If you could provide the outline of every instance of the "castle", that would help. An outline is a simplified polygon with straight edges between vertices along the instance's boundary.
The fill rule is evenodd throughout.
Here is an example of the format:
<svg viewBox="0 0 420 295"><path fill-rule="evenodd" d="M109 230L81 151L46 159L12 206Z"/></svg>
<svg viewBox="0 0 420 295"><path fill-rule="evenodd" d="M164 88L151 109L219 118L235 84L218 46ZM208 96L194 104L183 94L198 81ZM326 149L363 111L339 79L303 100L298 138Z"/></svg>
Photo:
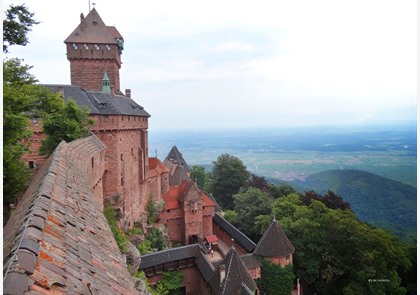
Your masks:
<svg viewBox="0 0 420 295"><path fill-rule="evenodd" d="M64 98L72 98L80 106L87 107L94 122L90 136L68 143L62 142L47 160L36 153L43 138L41 123L36 117L31 119L33 153L24 158L29 167L37 172L4 230L4 294L139 294L127 268L124 256L120 253L102 212L104 207L111 206L117 213L120 227L124 230L147 223L146 205L150 198L155 202L164 202L155 226L165 226L171 242L184 245L143 256L138 269L143 270L152 284L161 279L163 272L178 269L186 274L182 287L185 294L254 294L258 292L255 280L261 276L259 256L282 266L292 264L294 247L274 220L257 245L223 218L213 197L205 193L190 179L189 166L177 148L173 147L163 162L148 155L148 121L150 116L144 108L131 99L131 90L121 93L119 70L121 66L121 55L124 48L124 39L115 27L106 26L94 7L85 18L82 14L78 25L65 41L71 76L71 85L44 85Z"/></svg>

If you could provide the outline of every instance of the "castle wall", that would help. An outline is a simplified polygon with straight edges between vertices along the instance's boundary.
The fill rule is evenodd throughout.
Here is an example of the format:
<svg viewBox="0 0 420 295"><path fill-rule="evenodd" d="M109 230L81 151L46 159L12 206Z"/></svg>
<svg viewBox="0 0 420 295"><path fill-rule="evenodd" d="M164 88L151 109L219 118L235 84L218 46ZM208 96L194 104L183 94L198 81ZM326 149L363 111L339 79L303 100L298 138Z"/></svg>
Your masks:
<svg viewBox="0 0 420 295"><path fill-rule="evenodd" d="M212 217L214 213L214 206L213 208L213 214L205 215L203 213L203 235L204 237L208 236L213 235L213 226ZM206 212L208 210L207 206L206 208Z"/></svg>
<svg viewBox="0 0 420 295"><path fill-rule="evenodd" d="M91 129L106 145L106 170L104 178L104 198L108 199L113 206L121 209L124 213L122 225L127 226L131 226L135 222L142 221L145 217L145 209L149 198L150 190L147 182L145 182L148 165L148 156L146 153L148 144L147 139L147 131L143 130L147 127L147 118L135 116L111 115L95 115L90 117L96 122Z"/></svg>
<svg viewBox="0 0 420 295"><path fill-rule="evenodd" d="M213 224L213 230L214 234L218 237L219 241L221 241L226 245L229 247L231 246L232 242L232 238L225 232L216 224ZM248 253L237 243L234 241L233 243L237 252L239 256L241 256Z"/></svg>
<svg viewBox="0 0 420 295"><path fill-rule="evenodd" d="M25 164L33 173L39 170L45 161L46 159L45 157L40 155L39 152L43 140L46 139L46 135L42 131L42 122L40 118L31 118L30 124L28 128L33 132L30 138L23 141L23 144L28 146L29 152L24 154L21 159Z"/></svg>
<svg viewBox="0 0 420 295"><path fill-rule="evenodd" d="M160 223L162 224L166 224L168 234L170 241L175 242L182 242L183 240L184 227L184 223L182 219L182 214L181 210L179 208L163 211L160 214Z"/></svg>
<svg viewBox="0 0 420 295"><path fill-rule="evenodd" d="M268 257L264 259L274 264L279 265L282 267L286 267L285 266L290 264L291 266L293 263L293 256L291 253L291 255L276 257Z"/></svg>
<svg viewBox="0 0 420 295"><path fill-rule="evenodd" d="M186 295L194 295L198 294L203 295L211 295L210 289L208 285L205 281L197 267L190 267L179 270L184 274L184 279L182 283L181 282L181 287L185 287ZM151 276L148 280L151 285L156 285L163 277L162 273L157 275Z"/></svg>

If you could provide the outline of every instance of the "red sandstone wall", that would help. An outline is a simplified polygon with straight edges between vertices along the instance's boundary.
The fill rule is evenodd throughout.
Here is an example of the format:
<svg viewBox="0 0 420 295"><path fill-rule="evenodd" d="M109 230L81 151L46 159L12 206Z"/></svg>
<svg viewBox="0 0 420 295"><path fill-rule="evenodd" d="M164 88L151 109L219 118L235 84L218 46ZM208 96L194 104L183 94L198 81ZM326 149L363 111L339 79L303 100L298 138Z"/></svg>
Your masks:
<svg viewBox="0 0 420 295"><path fill-rule="evenodd" d="M203 295L212 295L209 287L202 276L199 270L195 267L185 268L180 270L184 275L184 279L180 287L186 287L186 295L194 295L198 294ZM163 275L159 274L160 275L155 275L147 279L152 286L162 279Z"/></svg>
<svg viewBox="0 0 420 295"><path fill-rule="evenodd" d="M212 215L204 215L203 218L203 236L205 237L211 235L213 235L213 228ZM214 211L213 212L214 214Z"/></svg>
<svg viewBox="0 0 420 295"><path fill-rule="evenodd" d="M184 224L184 223L182 219L182 214L180 209L173 209L171 210L167 210L170 212L164 211L162 211L160 215L160 223L162 224L166 224L167 228L167 230L170 241L175 242L183 242Z"/></svg>
<svg viewBox="0 0 420 295"><path fill-rule="evenodd" d="M232 242L231 240L232 238L220 228L215 224L213 224L213 231L216 236L217 234L218 239L222 241L229 247L231 246ZM240 246L240 245L235 242L234 243L235 249L239 256L241 256L248 253Z"/></svg>
<svg viewBox="0 0 420 295"><path fill-rule="evenodd" d="M22 157L21 160L25 162L26 166L29 167L30 160L34 166L33 172L38 171L46 160L44 156L39 155L39 150L42 144L42 141L47 137L42 131L42 123L40 119L32 119L28 128L34 132L29 139L23 141L23 144L29 146L29 153L25 153Z"/></svg>
<svg viewBox="0 0 420 295"><path fill-rule="evenodd" d="M97 115L91 116L95 122L94 126L91 129L104 143L107 147L106 152L106 170L104 178L104 197L110 197L119 195L117 204L124 212L124 216L123 225L131 226L135 222L142 221L146 218L145 213L145 209L151 191L156 191L152 184L151 188L145 181L148 165L147 142L147 133L146 129L148 125L147 118L134 116L112 115Z"/></svg>
<svg viewBox="0 0 420 295"><path fill-rule="evenodd" d="M288 257L286 256L276 257L266 258L266 260L274 264L281 265L279 266L285 267L286 265L293 264L293 255L288 255Z"/></svg>
<svg viewBox="0 0 420 295"><path fill-rule="evenodd" d="M67 57L70 62L71 82L72 85L77 85L87 90L102 91L102 80L106 69L112 87L116 90L120 90L120 79L119 70L121 67L121 58L117 45L109 45L109 49L103 44L98 44L97 48L92 44L86 44L88 48L85 47L84 44L75 44L77 49L73 48L73 44L67 44Z"/></svg>
<svg viewBox="0 0 420 295"><path fill-rule="evenodd" d="M206 282L205 281L197 267L190 267L192 268L188 268L181 270L184 274L184 280L182 285L187 287L186 288L186 294L189 295L194 295L198 294L203 295L209 295L211 294Z"/></svg>

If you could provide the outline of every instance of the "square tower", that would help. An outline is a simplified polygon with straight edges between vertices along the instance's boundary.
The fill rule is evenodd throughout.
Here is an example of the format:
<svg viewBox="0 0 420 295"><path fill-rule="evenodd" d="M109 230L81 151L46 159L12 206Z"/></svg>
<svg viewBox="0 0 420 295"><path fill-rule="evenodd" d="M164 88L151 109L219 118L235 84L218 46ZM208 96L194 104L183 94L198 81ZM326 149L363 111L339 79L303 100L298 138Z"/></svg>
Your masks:
<svg viewBox="0 0 420 295"><path fill-rule="evenodd" d="M66 45L67 57L70 62L71 78L71 84L79 86L85 90L96 91L102 91L102 81L105 70L109 76L110 86L115 91L120 91L120 79L119 70L121 67L121 56L124 46L124 42L123 38L116 28L112 26L106 26L94 7L86 17L80 14L80 22L76 29L70 34L64 42Z"/></svg>

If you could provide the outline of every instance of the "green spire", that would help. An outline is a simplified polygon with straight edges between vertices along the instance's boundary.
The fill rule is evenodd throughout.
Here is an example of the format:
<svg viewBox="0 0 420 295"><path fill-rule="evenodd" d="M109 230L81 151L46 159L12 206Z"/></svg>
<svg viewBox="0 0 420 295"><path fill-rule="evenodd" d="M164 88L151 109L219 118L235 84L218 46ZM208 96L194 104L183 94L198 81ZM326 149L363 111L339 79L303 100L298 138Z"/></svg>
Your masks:
<svg viewBox="0 0 420 295"><path fill-rule="evenodd" d="M111 93L110 82L109 78L105 69L104 75L102 81L102 92L110 94Z"/></svg>

